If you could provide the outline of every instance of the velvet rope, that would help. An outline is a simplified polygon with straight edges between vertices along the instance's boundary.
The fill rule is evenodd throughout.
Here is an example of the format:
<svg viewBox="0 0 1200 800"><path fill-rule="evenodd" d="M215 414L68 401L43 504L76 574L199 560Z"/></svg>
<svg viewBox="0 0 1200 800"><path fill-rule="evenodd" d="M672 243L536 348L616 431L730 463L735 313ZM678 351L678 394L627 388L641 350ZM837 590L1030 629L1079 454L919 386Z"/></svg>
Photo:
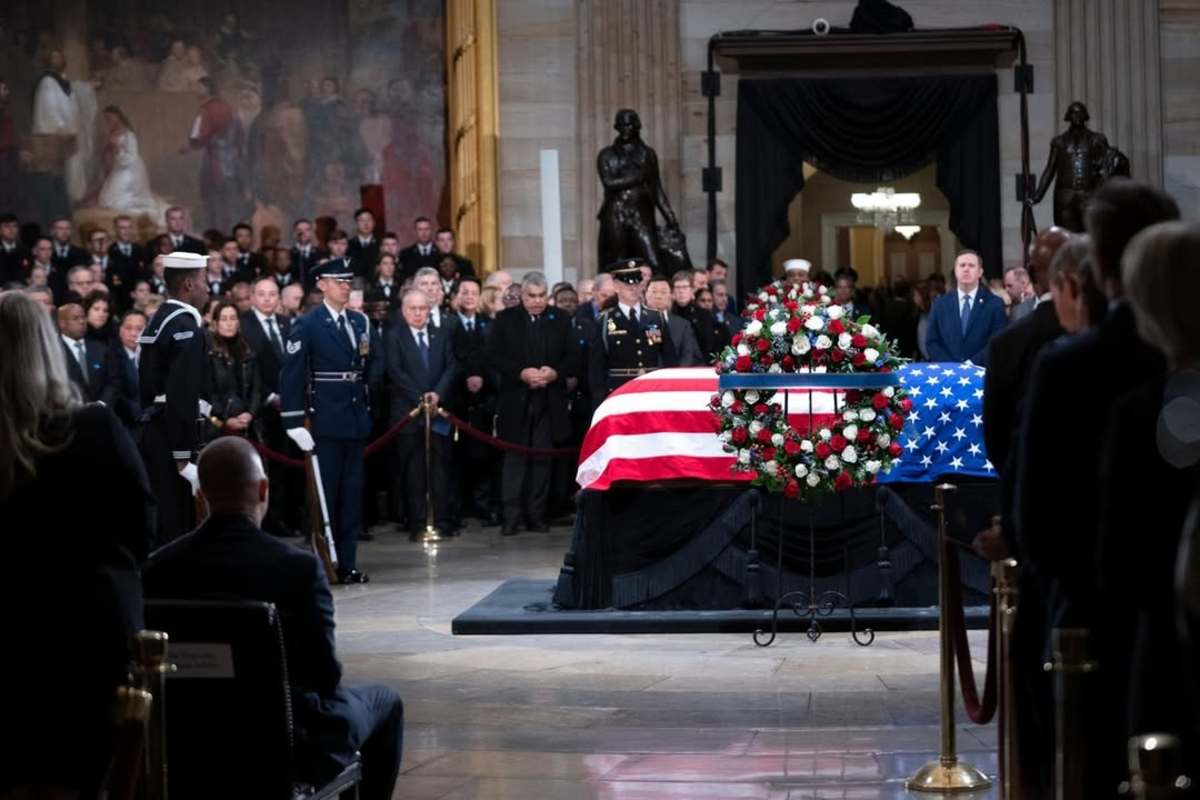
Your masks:
<svg viewBox="0 0 1200 800"><path fill-rule="evenodd" d="M998 626L997 605L994 593L991 601L991 605L987 651L987 669L982 703L979 697L971 659L964 614L959 557L956 544L946 539L943 543L943 563L949 574L950 593L947 602L949 607L943 610L944 623L952 626L951 634L957 662L964 707L969 718L977 724L987 724L994 716L997 704L996 678L997 670L997 634Z"/></svg>
<svg viewBox="0 0 1200 800"><path fill-rule="evenodd" d="M533 456L550 457L568 456L577 454L577 448L538 448L524 446L502 440L477 429L443 409L438 409L439 414L463 433L476 439L499 449Z"/></svg>
<svg viewBox="0 0 1200 800"><path fill-rule="evenodd" d="M379 437L367 445L364 450L366 456L370 456L377 452L393 440L406 425L410 423L414 416L409 415L400 419ZM304 468L304 460L294 458L270 448L256 441L249 440L259 453L267 460L295 468ZM227 435L239 435L237 434L223 434Z"/></svg>

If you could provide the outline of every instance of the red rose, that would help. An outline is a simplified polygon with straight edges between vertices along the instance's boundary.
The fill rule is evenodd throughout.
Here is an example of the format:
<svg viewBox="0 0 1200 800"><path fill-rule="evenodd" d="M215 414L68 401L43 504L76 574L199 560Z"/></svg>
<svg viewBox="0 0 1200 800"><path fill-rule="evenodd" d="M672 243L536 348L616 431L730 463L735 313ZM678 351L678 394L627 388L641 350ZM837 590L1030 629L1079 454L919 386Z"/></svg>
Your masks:
<svg viewBox="0 0 1200 800"><path fill-rule="evenodd" d="M906 397L901 401L899 405L901 409L905 412L907 412L911 410L913 406L912 400Z"/></svg>
<svg viewBox="0 0 1200 800"><path fill-rule="evenodd" d="M760 363L764 366L769 366L773 363L774 359L769 353L764 353L760 358Z"/></svg>
<svg viewBox="0 0 1200 800"><path fill-rule="evenodd" d="M835 348L831 351L830 356L831 360L835 363L840 363L844 360L845 356L844 351Z"/></svg>
<svg viewBox="0 0 1200 800"><path fill-rule="evenodd" d="M735 370L739 372L749 372L751 369L752 363L749 356L739 356L735 363Z"/></svg>
<svg viewBox="0 0 1200 800"><path fill-rule="evenodd" d="M823 461L833 452L828 443L820 442L815 447L815 452L818 458Z"/></svg>
<svg viewBox="0 0 1200 800"><path fill-rule="evenodd" d="M795 498L799 493L799 485L797 481L789 479L784 488L784 495L788 498Z"/></svg>
<svg viewBox="0 0 1200 800"><path fill-rule="evenodd" d="M847 440L841 434L835 434L830 440L829 444L833 451L840 454L847 446Z"/></svg>
<svg viewBox="0 0 1200 800"><path fill-rule="evenodd" d="M766 309L764 308L758 308L754 313L754 319L759 321L763 321L765 317Z"/></svg>
<svg viewBox="0 0 1200 800"><path fill-rule="evenodd" d="M795 333L800 329L803 323L798 317L793 317L787 321L787 331L790 333Z"/></svg>
<svg viewBox="0 0 1200 800"><path fill-rule="evenodd" d="M893 413L888 420L889 424L894 430L898 431L902 429L904 424L904 417L899 414Z"/></svg>
<svg viewBox="0 0 1200 800"><path fill-rule="evenodd" d="M770 285L766 287L766 293L773 296L777 294L777 289L774 285Z"/></svg>
<svg viewBox="0 0 1200 800"><path fill-rule="evenodd" d="M794 456L800 453L801 449L800 443L793 439L787 439L784 444L784 451L789 456Z"/></svg>
<svg viewBox="0 0 1200 800"><path fill-rule="evenodd" d="M770 341L764 338L759 338L756 343L756 347L759 352L765 352L770 349Z"/></svg>
<svg viewBox="0 0 1200 800"><path fill-rule="evenodd" d="M743 444L747 441L748 435L747 430L743 427L736 427L732 429L731 438L734 443L739 445Z"/></svg>
<svg viewBox="0 0 1200 800"><path fill-rule="evenodd" d="M892 442L889 446L888 451L890 456L894 458L901 456L902 448L898 442Z"/></svg>
<svg viewBox="0 0 1200 800"><path fill-rule="evenodd" d="M730 407L730 412L735 415L739 415L743 413L744 409L744 403L740 400L735 400Z"/></svg>
<svg viewBox="0 0 1200 800"><path fill-rule="evenodd" d="M881 392L880 393L876 393L872 399L872 404L875 410L881 411L888 407L890 399Z"/></svg>
<svg viewBox="0 0 1200 800"><path fill-rule="evenodd" d="M777 452L775 447L768 447L761 450L760 457L765 461L775 460Z"/></svg>
<svg viewBox="0 0 1200 800"><path fill-rule="evenodd" d="M720 395L713 395L710 399L709 405L711 409L715 410L720 407Z"/></svg>
<svg viewBox="0 0 1200 800"><path fill-rule="evenodd" d="M880 373L889 373L893 370L889 367L885 366L886 367L881 367L879 370Z"/></svg>
<svg viewBox="0 0 1200 800"><path fill-rule="evenodd" d="M859 428L859 430L856 438L858 442L863 443L871 441L873 437L871 430L867 427Z"/></svg>
<svg viewBox="0 0 1200 800"><path fill-rule="evenodd" d="M861 352L857 352L852 358L852 364L856 366L860 366L865 363L866 359L864 354Z"/></svg>
<svg viewBox="0 0 1200 800"><path fill-rule="evenodd" d="M795 369L795 360L792 355L787 355L782 359L781 364L784 369L788 371Z"/></svg>
<svg viewBox="0 0 1200 800"><path fill-rule="evenodd" d="M771 440L772 433L769 428L763 427L758 433L756 437L759 443L768 444Z"/></svg>
<svg viewBox="0 0 1200 800"><path fill-rule="evenodd" d="M834 479L834 487L836 491L840 492L850 488L853 484L853 479L849 472L843 471Z"/></svg>
<svg viewBox="0 0 1200 800"><path fill-rule="evenodd" d="M827 327L831 334L840 334L845 332L845 327L841 320L832 320Z"/></svg>
<svg viewBox="0 0 1200 800"><path fill-rule="evenodd" d="M857 348L865 348L867 344L867 340L865 336L861 334L855 334L852 338L852 345Z"/></svg>
<svg viewBox="0 0 1200 800"><path fill-rule="evenodd" d="M768 406L764 403L758 403L753 406L754 414L759 415L766 414L768 410Z"/></svg>
<svg viewBox="0 0 1200 800"><path fill-rule="evenodd" d="M731 344L734 348L739 344L742 338L742 334L740 332L733 335L731 339Z"/></svg>
<svg viewBox="0 0 1200 800"><path fill-rule="evenodd" d="M862 392L859 390L848 390L845 394L845 399L848 404L855 404L860 402L862 398Z"/></svg>
<svg viewBox="0 0 1200 800"><path fill-rule="evenodd" d="M793 300L789 300L784 303L785 308L790 311L795 312L798 307L798 303Z"/></svg>

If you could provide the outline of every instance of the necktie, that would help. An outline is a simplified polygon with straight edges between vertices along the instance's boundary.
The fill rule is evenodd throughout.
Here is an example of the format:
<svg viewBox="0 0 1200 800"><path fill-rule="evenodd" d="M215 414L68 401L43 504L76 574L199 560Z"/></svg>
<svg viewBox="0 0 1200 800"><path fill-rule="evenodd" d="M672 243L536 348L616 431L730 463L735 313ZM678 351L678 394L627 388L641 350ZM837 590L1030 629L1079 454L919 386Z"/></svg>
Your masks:
<svg viewBox="0 0 1200 800"><path fill-rule="evenodd" d="M348 337L352 347L356 346L356 342L353 336L348 329L345 316L346 315L342 314L338 316L337 325L344 336Z"/></svg>
<svg viewBox="0 0 1200 800"><path fill-rule="evenodd" d="M428 370L429 364L429 349L425 337L425 330L420 330L417 335L418 341L418 348L424 365Z"/></svg>
<svg viewBox="0 0 1200 800"><path fill-rule="evenodd" d="M968 328L971 312L971 301L969 295L964 295L962 305L961 316L960 314L962 332L965 334Z"/></svg>
<svg viewBox="0 0 1200 800"><path fill-rule="evenodd" d="M473 331L474 322L473 319L466 319L466 329L469 333Z"/></svg>
<svg viewBox="0 0 1200 800"><path fill-rule="evenodd" d="M87 366L86 349L83 340L77 340L75 344L76 350L76 358L82 371L83 375L86 381L88 373Z"/></svg>
<svg viewBox="0 0 1200 800"><path fill-rule="evenodd" d="M122 244L120 247L122 254L127 257L131 256L131 246L128 244Z"/></svg>
<svg viewBox="0 0 1200 800"><path fill-rule="evenodd" d="M282 343L276 326L274 316L267 318L270 341L275 352L278 357L282 357Z"/></svg>
<svg viewBox="0 0 1200 800"><path fill-rule="evenodd" d="M630 311L630 319L635 325L639 323L637 308L633 307Z"/></svg>

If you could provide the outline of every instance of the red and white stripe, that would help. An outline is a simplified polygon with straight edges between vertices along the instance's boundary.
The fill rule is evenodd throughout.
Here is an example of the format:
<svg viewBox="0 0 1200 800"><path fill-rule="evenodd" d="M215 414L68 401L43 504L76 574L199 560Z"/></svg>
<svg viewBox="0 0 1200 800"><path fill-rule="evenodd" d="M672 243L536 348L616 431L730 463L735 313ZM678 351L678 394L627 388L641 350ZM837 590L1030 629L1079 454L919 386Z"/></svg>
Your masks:
<svg viewBox="0 0 1200 800"><path fill-rule="evenodd" d="M576 479L582 488L605 491L616 482L644 483L686 479L710 481L748 481L751 476L730 472L735 458L724 451L717 437L715 418L708 405L717 388L717 376L712 367L661 369L633 379L612 393L594 412L591 426L582 445ZM788 407L792 424L800 430L807 430L810 396L815 423L827 424L834 412L834 396L832 391L788 391Z"/></svg>

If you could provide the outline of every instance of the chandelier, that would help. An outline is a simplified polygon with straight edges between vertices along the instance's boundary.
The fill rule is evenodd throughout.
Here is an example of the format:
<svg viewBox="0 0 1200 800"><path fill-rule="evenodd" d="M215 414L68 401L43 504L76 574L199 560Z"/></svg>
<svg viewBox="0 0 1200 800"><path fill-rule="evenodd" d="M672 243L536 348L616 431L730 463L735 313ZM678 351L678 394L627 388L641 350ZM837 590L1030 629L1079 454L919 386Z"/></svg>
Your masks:
<svg viewBox="0 0 1200 800"><path fill-rule="evenodd" d="M861 225L871 225L886 231L894 230L899 226L910 226L914 221L913 211L920 206L921 199L919 193L898 193L891 187L880 187L873 193L854 193L851 197L851 204L858 212L857 222Z"/></svg>

